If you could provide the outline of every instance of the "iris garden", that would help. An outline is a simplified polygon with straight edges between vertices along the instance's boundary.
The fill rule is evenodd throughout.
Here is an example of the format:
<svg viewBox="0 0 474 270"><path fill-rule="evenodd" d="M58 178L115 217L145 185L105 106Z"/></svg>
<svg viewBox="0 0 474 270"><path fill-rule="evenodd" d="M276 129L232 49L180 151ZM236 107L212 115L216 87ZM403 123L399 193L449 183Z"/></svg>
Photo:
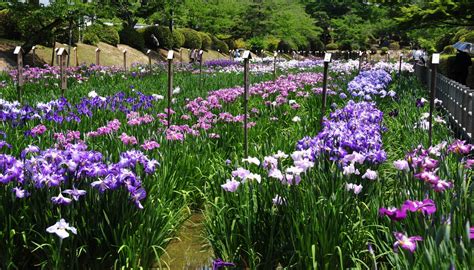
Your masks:
<svg viewBox="0 0 474 270"><path fill-rule="evenodd" d="M23 101L18 103L14 72L2 75L1 101L0 210L0 261L4 269L49 268L137 268L166 267L162 259L167 245L176 237L181 225L194 212L204 213L205 238L213 250L214 267L274 269L278 266L299 269L446 269L450 268L469 269L473 264L473 147L467 142L456 139L440 110L435 111L433 145L428 145L426 92L411 73L411 65L404 63L399 75L397 63L365 63L358 72L359 61L336 61L330 64L328 84L328 112L321 116L322 60L278 61L278 76L274 81L272 58L252 63L249 108L249 157L243 156L242 64L228 60L212 61L205 64L202 76L192 65L176 65L172 107L169 111L166 105L166 74L160 64L152 68L136 65L128 73L114 67L82 66L68 69L70 87L62 98L56 67L26 68Z"/></svg>

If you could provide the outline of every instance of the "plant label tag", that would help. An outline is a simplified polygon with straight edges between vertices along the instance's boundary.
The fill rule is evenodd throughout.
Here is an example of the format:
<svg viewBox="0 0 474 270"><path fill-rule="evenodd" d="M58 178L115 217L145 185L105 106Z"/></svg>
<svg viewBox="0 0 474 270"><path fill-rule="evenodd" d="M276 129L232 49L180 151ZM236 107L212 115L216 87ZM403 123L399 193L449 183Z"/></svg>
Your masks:
<svg viewBox="0 0 474 270"><path fill-rule="evenodd" d="M250 57L250 52L251 51L248 50L244 51L242 58L245 59L249 59Z"/></svg>
<svg viewBox="0 0 474 270"><path fill-rule="evenodd" d="M174 51L173 50L169 50L167 55L167 59L170 60L172 60L174 56Z"/></svg>
<svg viewBox="0 0 474 270"><path fill-rule="evenodd" d="M434 53L432 56L432 64L439 64L440 62L440 54L438 53Z"/></svg>
<svg viewBox="0 0 474 270"><path fill-rule="evenodd" d="M331 60L331 58L332 54L330 53L325 53L324 60L324 62L330 62Z"/></svg>
<svg viewBox="0 0 474 270"><path fill-rule="evenodd" d="M22 50L21 46L16 46L14 52L15 55L18 55Z"/></svg>
<svg viewBox="0 0 474 270"><path fill-rule="evenodd" d="M277 58L278 54L275 50L274 55L275 58L276 56Z"/></svg>

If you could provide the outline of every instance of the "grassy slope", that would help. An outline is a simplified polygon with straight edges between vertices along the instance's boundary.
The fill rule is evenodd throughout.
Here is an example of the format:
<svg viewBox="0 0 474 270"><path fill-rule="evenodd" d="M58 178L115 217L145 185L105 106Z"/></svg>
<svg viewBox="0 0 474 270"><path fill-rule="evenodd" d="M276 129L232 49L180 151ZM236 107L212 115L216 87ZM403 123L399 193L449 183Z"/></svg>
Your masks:
<svg viewBox="0 0 474 270"><path fill-rule="evenodd" d="M120 44L116 47L100 42L97 47L85 44L77 44L78 59L80 64L83 63L90 64L95 63L96 59L95 54L95 50L98 46L101 50L100 64L110 66L123 66L123 50L127 49L127 65L129 68L132 63L140 63L144 64L148 63L148 58L146 54L140 51L126 45ZM11 68L17 63L13 54L14 47L21 44L19 41L0 39L0 70ZM45 64L51 64L52 54L52 48L38 45L36 51L36 65ZM189 62L189 49L183 48L180 51L175 51L175 62ZM215 51L210 50L205 52L203 57L204 61L222 58L228 58L228 56ZM153 61L164 60L166 56L166 51L161 49L160 49L159 53L155 51L151 53ZM30 52L25 58L25 64L32 64L32 53ZM71 49L71 65L75 65L75 59L73 51ZM56 43L57 49L62 47L67 48L67 44ZM56 66L56 59L54 64Z"/></svg>

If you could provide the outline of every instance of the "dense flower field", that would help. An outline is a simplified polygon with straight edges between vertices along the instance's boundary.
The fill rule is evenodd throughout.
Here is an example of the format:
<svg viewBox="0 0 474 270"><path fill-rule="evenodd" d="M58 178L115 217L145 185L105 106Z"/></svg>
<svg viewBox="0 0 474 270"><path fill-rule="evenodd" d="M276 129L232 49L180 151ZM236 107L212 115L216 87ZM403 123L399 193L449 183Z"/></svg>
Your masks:
<svg viewBox="0 0 474 270"><path fill-rule="evenodd" d="M273 80L273 58L253 62L249 107L249 157L243 157L242 67L240 62L225 60L206 62L202 77L196 70L197 66L177 66L171 111L166 108L166 75L160 65L153 68L138 66L127 72L116 68L85 66L68 69L70 87L63 98L58 87L58 70L53 67L25 69L26 83L22 103L16 101L15 72L3 75L0 118L1 125L0 158L0 268L116 268L161 267L164 250L192 211L202 211L205 216L206 238L215 252L214 267L261 268L291 267L300 269L311 268L457 268L466 269L473 265L472 190L473 145L454 139L441 112L436 112L434 146L427 145L427 131L423 128L428 108L423 101L426 94L410 74L412 70L408 64L403 65L403 75L397 78L398 65L394 63L362 64L363 71L358 72L359 61L331 62L328 89L328 102L331 106L321 125L322 61L317 59L278 61L278 78Z"/></svg>

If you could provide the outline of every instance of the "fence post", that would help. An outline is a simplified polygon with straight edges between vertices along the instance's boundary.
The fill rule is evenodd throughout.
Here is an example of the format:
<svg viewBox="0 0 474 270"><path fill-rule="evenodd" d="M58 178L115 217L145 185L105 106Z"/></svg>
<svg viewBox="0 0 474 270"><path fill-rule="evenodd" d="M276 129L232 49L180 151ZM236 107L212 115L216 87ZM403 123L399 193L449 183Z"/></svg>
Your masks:
<svg viewBox="0 0 474 270"><path fill-rule="evenodd" d="M248 156L248 107L249 85L249 61L251 57L250 51L246 50L243 54L242 58L244 59L244 91L243 96L244 122L244 157L247 158Z"/></svg>
<svg viewBox="0 0 474 270"><path fill-rule="evenodd" d="M324 59L324 65L323 80L322 99L321 116L320 121L320 125L322 128L323 120L325 115L326 105L327 83L328 67L331 60L331 53L326 53Z"/></svg>
<svg viewBox="0 0 474 270"><path fill-rule="evenodd" d="M78 58L77 47L74 47L73 51L74 49L75 59L75 66L79 66Z"/></svg>
<svg viewBox="0 0 474 270"><path fill-rule="evenodd" d="M436 74L437 66L439 63L439 54L433 54L431 64L432 62L431 83L430 100L429 121L429 146L433 145L432 144L432 125L433 117L434 103L436 87ZM400 71L401 69L401 63L402 55L400 58Z"/></svg>
<svg viewBox="0 0 474 270"><path fill-rule="evenodd" d="M23 52L24 52L21 46L16 46L15 50L14 51L14 55L17 55L17 90L18 98L21 103L22 100L22 92L24 83L23 72Z"/></svg>
<svg viewBox="0 0 474 270"><path fill-rule="evenodd" d="M151 55L151 50L147 50L146 55L147 53L148 58L148 62L149 70L150 74L152 71L152 64L151 57L150 53Z"/></svg>
<svg viewBox="0 0 474 270"><path fill-rule="evenodd" d="M273 66L273 80L275 83L276 79L276 65L278 53L275 50L274 53L274 57L273 61L274 59L273 63L274 61Z"/></svg>
<svg viewBox="0 0 474 270"><path fill-rule="evenodd" d="M101 52L100 48L96 48L95 52L96 54L96 65L99 66L100 66L100 50Z"/></svg>
<svg viewBox="0 0 474 270"><path fill-rule="evenodd" d="M174 51L169 49L167 57L168 65L168 101L167 110L168 108L167 115L167 126L169 130L171 123L171 108L173 85L173 66Z"/></svg>
<svg viewBox="0 0 474 270"><path fill-rule="evenodd" d="M123 54L124 68L125 73L127 70L127 50L125 50L127 49L123 50Z"/></svg>
<svg viewBox="0 0 474 270"><path fill-rule="evenodd" d="M36 66L35 62L36 63L35 57L36 59L36 52L35 54L36 48L36 46L33 46L31 50L32 50L32 66Z"/></svg>
<svg viewBox="0 0 474 270"><path fill-rule="evenodd" d="M60 64L60 72L61 86L60 86L62 97L64 97L64 93L67 88L67 77L65 68L66 62L66 58L68 54L66 50L64 48L60 48L57 53L57 59L59 60Z"/></svg>

